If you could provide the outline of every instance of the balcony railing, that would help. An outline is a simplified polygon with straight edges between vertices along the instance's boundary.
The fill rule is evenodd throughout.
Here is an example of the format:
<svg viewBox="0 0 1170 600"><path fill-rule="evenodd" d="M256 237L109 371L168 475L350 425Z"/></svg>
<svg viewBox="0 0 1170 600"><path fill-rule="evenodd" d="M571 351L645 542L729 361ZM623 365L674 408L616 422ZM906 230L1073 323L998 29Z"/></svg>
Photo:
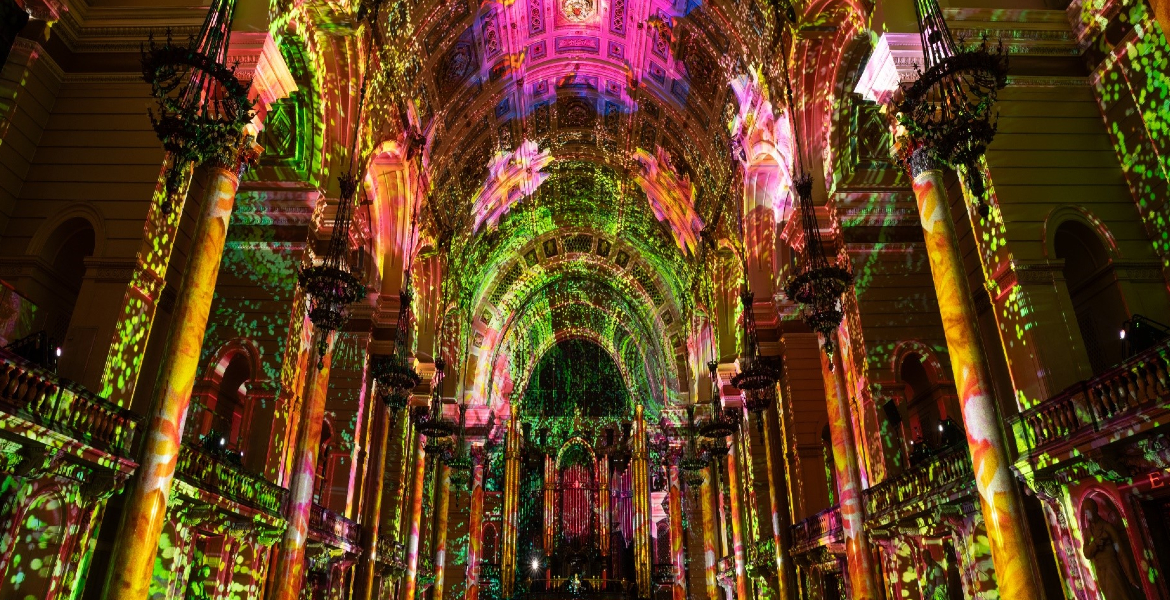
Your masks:
<svg viewBox="0 0 1170 600"><path fill-rule="evenodd" d="M868 519L878 517L895 508L911 508L917 503L921 503L925 508L925 501L940 494L949 494L956 485L973 484L974 480L971 461L966 444L960 444L933 457L927 462L914 467L865 491L864 495Z"/></svg>
<svg viewBox="0 0 1170 600"><path fill-rule="evenodd" d="M357 547L360 547L360 527L357 523L319 505L313 504L311 508L309 526L311 530L317 533L323 538L331 542Z"/></svg>
<svg viewBox="0 0 1170 600"><path fill-rule="evenodd" d="M1134 357L1105 373L1080 383L1011 419L1017 447L1022 455L1071 438L1081 433L1100 431L1107 428L1115 422L1144 409L1165 402L1170 395L1170 342L1165 342Z"/></svg>
<svg viewBox="0 0 1170 600"><path fill-rule="evenodd" d="M181 447L176 467L177 476L194 486L278 517L282 517L282 510L289 492L258 475L249 473L239 467L212 455L193 445L185 444Z"/></svg>
<svg viewBox="0 0 1170 600"><path fill-rule="evenodd" d="M793 525L791 529L793 553L800 554L822 545L832 542L840 541L842 529L841 511L839 506L833 506L807 518Z"/></svg>
<svg viewBox="0 0 1170 600"><path fill-rule="evenodd" d="M130 457L139 419L136 415L104 400L76 383L60 378L54 373L35 365L4 350L0 350L0 407L99 449L121 457Z"/></svg>

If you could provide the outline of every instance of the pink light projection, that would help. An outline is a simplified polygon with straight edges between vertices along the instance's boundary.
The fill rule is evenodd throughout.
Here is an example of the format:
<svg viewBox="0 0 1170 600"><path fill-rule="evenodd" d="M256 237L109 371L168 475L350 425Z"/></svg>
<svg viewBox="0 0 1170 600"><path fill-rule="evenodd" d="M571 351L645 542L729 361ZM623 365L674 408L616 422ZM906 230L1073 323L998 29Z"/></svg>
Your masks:
<svg viewBox="0 0 1170 600"><path fill-rule="evenodd" d="M553 161L553 155L546 150L542 152L534 141L526 140L514 152L497 152L489 164L489 175L483 187L476 196L472 208L474 219L473 231L478 232L481 226L495 227L502 216L508 212L513 205L533 193L549 175L540 171Z"/></svg>
<svg viewBox="0 0 1170 600"><path fill-rule="evenodd" d="M674 235L677 245L685 252L693 252L697 249L699 233L704 225L695 210L693 197L694 189L688 177L679 177L671 162L669 155L663 148L658 147L653 155L641 148L637 149L634 154L634 159L641 165L641 169L634 173L634 180L646 194L655 217L660 221L666 221Z"/></svg>
<svg viewBox="0 0 1170 600"><path fill-rule="evenodd" d="M729 124L730 135L740 138L744 153L740 158L748 172L750 181L745 181L745 186L753 197L748 199L747 211L757 206L768 206L772 207L774 223L786 222L792 210L792 198L789 192L793 151L793 137L789 112L784 111L777 115L766 88L762 83L759 68L752 66L747 74L732 79L731 86L740 108Z"/></svg>

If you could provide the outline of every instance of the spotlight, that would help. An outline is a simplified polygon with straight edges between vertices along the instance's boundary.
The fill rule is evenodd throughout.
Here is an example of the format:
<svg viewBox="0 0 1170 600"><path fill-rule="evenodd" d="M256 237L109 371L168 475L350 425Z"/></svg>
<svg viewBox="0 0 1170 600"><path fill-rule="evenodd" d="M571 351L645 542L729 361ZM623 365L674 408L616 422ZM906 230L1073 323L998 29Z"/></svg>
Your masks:
<svg viewBox="0 0 1170 600"><path fill-rule="evenodd" d="M1126 340L1126 331L1124 328L1120 330L1120 339L1124 340L1125 338Z"/></svg>
<svg viewBox="0 0 1170 600"><path fill-rule="evenodd" d="M62 351L61 347L58 346L56 349L56 355L58 358L62 356Z"/></svg>
<svg viewBox="0 0 1170 600"><path fill-rule="evenodd" d="M540 562L538 558L533 558L532 561L531 566L533 571L536 572L540 570Z"/></svg>
<svg viewBox="0 0 1170 600"><path fill-rule="evenodd" d="M226 445L226 439L222 437L221 437L219 441L219 444L221 447Z"/></svg>

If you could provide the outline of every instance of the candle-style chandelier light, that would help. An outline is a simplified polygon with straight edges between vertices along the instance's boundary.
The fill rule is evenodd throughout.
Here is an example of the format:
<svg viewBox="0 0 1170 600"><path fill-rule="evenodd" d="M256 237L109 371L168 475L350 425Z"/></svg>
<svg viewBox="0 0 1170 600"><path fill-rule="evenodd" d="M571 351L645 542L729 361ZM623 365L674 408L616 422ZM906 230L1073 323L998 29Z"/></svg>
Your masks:
<svg viewBox="0 0 1170 600"><path fill-rule="evenodd" d="M800 211L804 246L799 261L785 287L785 292L790 300L800 305L802 318L809 328L823 336L825 352L831 356L835 349L834 335L843 318L842 296L853 282L853 273L846 260L842 265L834 256L831 260L825 250L812 196L813 179L804 162L806 156L789 75L788 56L782 60L782 72L794 140L793 185Z"/></svg>
<svg viewBox="0 0 1170 600"><path fill-rule="evenodd" d="M762 414L773 405L776 397L776 384L780 376L773 367L765 363L759 353L757 328L752 307L754 294L748 289L746 277L741 295L744 349L740 359L740 372L731 378L732 385L744 392L744 403L746 410L758 416L755 420L758 428L762 433L763 423Z"/></svg>
<svg viewBox="0 0 1170 600"><path fill-rule="evenodd" d="M986 216L988 209L984 199L986 188L980 161L997 130L997 115L994 109L998 93L1006 84L1008 58L1002 43L992 50L985 38L978 47L965 48L956 45L936 0L915 0L916 14L926 70L919 70L917 80L903 91L903 98L897 105L899 124L905 128L910 143L902 149L902 159L913 172L911 163L919 149L925 149L937 160L953 168L962 167L968 191L977 201L981 215Z"/></svg>
<svg viewBox="0 0 1170 600"><path fill-rule="evenodd" d="M445 361L440 357L435 362L436 370L432 387L432 395L429 407L424 408L416 415L415 422L418 433L427 437L428 441L449 438L455 433L458 426L444 415L444 404L442 398L442 384L445 378Z"/></svg>
<svg viewBox="0 0 1170 600"><path fill-rule="evenodd" d="M738 409L724 407L718 385L717 362L713 360L707 363L712 385L712 396L711 400L712 408L711 415L699 425L699 433L702 437L712 440L721 440L735 434L738 431L741 419Z"/></svg>
<svg viewBox="0 0 1170 600"><path fill-rule="evenodd" d="M400 307L397 320L394 352L389 356L377 356L371 359L370 367L374 378L383 388L382 400L394 414L408 406L412 390L419 385L421 378L409 362L408 335L412 307L413 293L411 286L409 272L407 272L405 284L400 293Z"/></svg>
<svg viewBox="0 0 1170 600"><path fill-rule="evenodd" d="M466 439L466 414L467 408L466 403L462 403L458 406L460 414L458 428L454 442L455 446L453 454L444 461L450 471L451 483L459 489L465 489L470 481L471 471L474 465L470 451L470 447Z"/></svg>
<svg viewBox="0 0 1170 600"><path fill-rule="evenodd" d="M182 189L184 176L191 164L205 162L234 151L241 144L244 127L253 119L252 103L245 88L235 76L235 68L226 65L235 0L214 0L200 32L185 45L174 43L168 29L166 42L157 46L151 34L148 49L142 48L142 74L157 101L157 112L150 112L153 128L171 158L166 170L161 210L169 215Z"/></svg>
<svg viewBox="0 0 1170 600"><path fill-rule="evenodd" d="M688 422L688 427L685 439L685 445L679 461L679 467L682 472L684 483L691 489L697 489L704 481L702 470L710 464L710 457L701 451L698 443L694 417L695 407L692 403L686 407Z"/></svg>
<svg viewBox="0 0 1170 600"><path fill-rule="evenodd" d="M309 298L309 318L319 331L336 331L343 327L348 319L348 306L359 299L365 292L365 287L351 269L348 257L352 216L356 195L361 179L357 172L358 156L360 149L360 128L366 97L368 74L372 57L371 47L373 36L372 31L367 38L365 53L366 60L362 75L357 109L354 115L347 171L338 177L340 197L327 250L322 263L302 268L298 275L298 281ZM327 336L318 336L318 369L323 368L325 354L327 347ZM368 22L376 24L379 2L375 2L372 7L373 13Z"/></svg>

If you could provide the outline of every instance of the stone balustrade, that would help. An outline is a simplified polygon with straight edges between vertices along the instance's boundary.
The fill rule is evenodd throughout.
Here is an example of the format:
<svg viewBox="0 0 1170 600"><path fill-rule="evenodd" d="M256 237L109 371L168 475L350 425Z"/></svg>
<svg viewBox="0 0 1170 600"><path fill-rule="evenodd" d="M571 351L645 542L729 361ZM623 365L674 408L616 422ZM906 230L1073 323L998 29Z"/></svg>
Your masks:
<svg viewBox="0 0 1170 600"><path fill-rule="evenodd" d="M176 466L176 476L194 486L250 507L261 510L275 517L283 517L282 511L288 496L287 490L272 483L260 476L248 472L243 469L190 444L185 444L181 447Z"/></svg>
<svg viewBox="0 0 1170 600"><path fill-rule="evenodd" d="M325 540L335 544L347 546L351 549L360 547L360 527L357 523L319 505L313 504L310 511L309 528Z"/></svg>
<svg viewBox="0 0 1170 600"><path fill-rule="evenodd" d="M101 398L74 382L58 377L55 373L31 363L4 350L0 350L0 407L13 413L103 451L125 458L130 458L139 421L136 415Z"/></svg>
<svg viewBox="0 0 1170 600"><path fill-rule="evenodd" d="M841 540L842 532L842 524L840 507L835 505L803 520L793 525L791 529L793 554L798 554L806 552L816 547Z"/></svg>
<svg viewBox="0 0 1170 600"><path fill-rule="evenodd" d="M1144 409L1164 402L1170 394L1170 342L1165 342L1129 359L1107 372L1077 384L1011 419L1012 427L1018 451L1023 454L1046 449L1084 433L1106 430L1115 422Z"/></svg>
<svg viewBox="0 0 1170 600"><path fill-rule="evenodd" d="M912 512L926 508L930 499L940 500L957 486L973 485L974 481L971 461L966 444L959 444L932 457L927 461L864 491L867 518L871 520L881 517L892 511Z"/></svg>

